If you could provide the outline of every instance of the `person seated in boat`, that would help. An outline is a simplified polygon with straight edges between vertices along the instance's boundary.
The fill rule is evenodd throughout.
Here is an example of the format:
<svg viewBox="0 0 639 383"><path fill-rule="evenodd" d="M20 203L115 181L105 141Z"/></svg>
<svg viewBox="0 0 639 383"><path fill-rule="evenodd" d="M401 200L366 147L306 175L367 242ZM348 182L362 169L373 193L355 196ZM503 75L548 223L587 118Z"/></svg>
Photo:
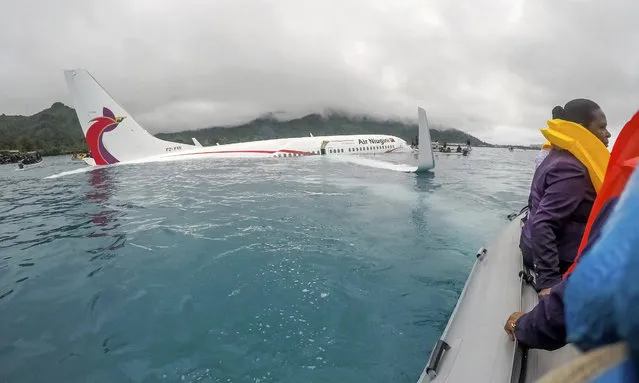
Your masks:
<svg viewBox="0 0 639 383"><path fill-rule="evenodd" d="M540 295L547 294L552 286L561 281L561 276L574 261L591 210L596 197L596 193L587 168L570 151L554 147L536 170L533 177L528 203L529 211L528 218L524 224L520 238L520 246L525 266L534 270L536 277L536 287ZM553 117L579 124L588 130L607 146L610 135L605 114L595 102L585 99L576 99L568 102L564 107L555 107Z"/></svg>
<svg viewBox="0 0 639 383"><path fill-rule="evenodd" d="M590 250L606 233L601 233L608 218L613 214L620 195L627 193L626 186L631 176L635 173L635 180L639 178L636 168L639 163L639 144L636 136L639 135L639 111L624 127L620 133L617 144L611 153L609 166L586 226L584 234L579 245L578 254L574 263L565 274L561 282L551 288L548 295L542 297L534 308L527 313L515 312L507 319L504 329L511 339L515 338L523 344L531 348L554 350L577 338L567 339L566 307L571 307L564 305L564 293L572 273L579 268L581 257L587 257ZM587 295L598 294L589 285ZM636 189L628 192L636 193ZM639 186L635 184L635 189Z"/></svg>
<svg viewBox="0 0 639 383"><path fill-rule="evenodd" d="M462 151L462 149L460 145L458 145L456 151L459 153L463 152Z"/></svg>
<svg viewBox="0 0 639 383"><path fill-rule="evenodd" d="M639 221L636 217L639 213L639 172L635 169L619 200L618 204L602 231L602 235L584 258L578 263L565 287L566 339L580 350L586 353L558 371L551 372L543 382L577 381L568 377L576 371L580 371L581 382L639 382L639 318L637 310L639 306L639 297L637 283L639 276L639 258L636 250L639 245ZM634 158L635 165L639 158Z"/></svg>
<svg viewBox="0 0 639 383"><path fill-rule="evenodd" d="M551 288L548 294L541 297L537 305L529 313L515 312L507 319L504 329L510 338L529 348L552 351L567 345L566 334L566 324L564 310L564 294L568 276ZM598 240L602 226L614 209L618 198L611 198L608 202L600 211L593 223L589 239L584 251L584 255L594 243Z"/></svg>

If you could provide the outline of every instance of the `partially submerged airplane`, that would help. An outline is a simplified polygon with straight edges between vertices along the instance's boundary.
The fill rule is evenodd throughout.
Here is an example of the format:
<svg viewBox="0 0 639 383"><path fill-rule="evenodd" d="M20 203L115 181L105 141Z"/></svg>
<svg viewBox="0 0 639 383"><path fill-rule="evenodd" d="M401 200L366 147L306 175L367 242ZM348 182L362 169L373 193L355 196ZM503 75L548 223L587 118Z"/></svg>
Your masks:
<svg viewBox="0 0 639 383"><path fill-rule="evenodd" d="M394 136L377 134L363 135L313 136L264 140L212 146L203 146L193 137L193 145L161 140L147 132L106 91L89 72L83 69L65 70L65 77L76 112L89 147L92 158L83 158L86 163L93 166L113 165L119 163L134 163L193 158L293 157L317 155L350 155L413 152L405 140ZM420 172L434 168L434 159L425 111L418 107L419 127L419 142L425 144L420 146L417 166L391 164L392 170L408 172Z"/></svg>

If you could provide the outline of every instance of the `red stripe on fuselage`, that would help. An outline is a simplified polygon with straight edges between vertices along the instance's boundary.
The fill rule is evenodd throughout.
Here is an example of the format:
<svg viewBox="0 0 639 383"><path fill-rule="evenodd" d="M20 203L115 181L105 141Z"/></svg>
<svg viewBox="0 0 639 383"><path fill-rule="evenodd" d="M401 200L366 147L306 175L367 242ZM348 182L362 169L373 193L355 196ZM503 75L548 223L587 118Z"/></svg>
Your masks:
<svg viewBox="0 0 639 383"><path fill-rule="evenodd" d="M191 153L183 153L177 154L181 156L192 155L215 154L241 153L253 153L270 154L274 154L280 152L284 153L301 154L305 154L309 155L313 153L309 152L306 152L294 150L282 149L284 150L236 150L214 151L203 152Z"/></svg>
<svg viewBox="0 0 639 383"><path fill-rule="evenodd" d="M183 153L177 154L182 156L189 155L193 155L212 154L217 154L238 153L254 153L271 154L275 153L278 151L256 150L238 150L234 151L232 150L229 150L225 151L213 151L207 152L187 153Z"/></svg>

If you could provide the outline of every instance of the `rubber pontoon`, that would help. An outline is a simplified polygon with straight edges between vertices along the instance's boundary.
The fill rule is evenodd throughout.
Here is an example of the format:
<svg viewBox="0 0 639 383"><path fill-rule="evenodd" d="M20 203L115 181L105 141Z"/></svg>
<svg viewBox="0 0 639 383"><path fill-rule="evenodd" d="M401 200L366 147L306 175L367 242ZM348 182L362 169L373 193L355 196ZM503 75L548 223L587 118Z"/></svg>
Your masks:
<svg viewBox="0 0 639 383"><path fill-rule="evenodd" d="M478 383L488 382L513 383L534 382L551 370L567 363L580 353L572 344L552 352L541 350L526 350L508 337L503 328L508 316L516 311L529 312L537 303L538 299L534 288L526 282L525 275L519 274L523 269L523 261L518 244L523 220L527 213L525 209L508 217L511 221L489 247L480 249L477 254L477 258L441 338L434 346L427 364L417 383L436 382L463 383L467 382Z"/></svg>

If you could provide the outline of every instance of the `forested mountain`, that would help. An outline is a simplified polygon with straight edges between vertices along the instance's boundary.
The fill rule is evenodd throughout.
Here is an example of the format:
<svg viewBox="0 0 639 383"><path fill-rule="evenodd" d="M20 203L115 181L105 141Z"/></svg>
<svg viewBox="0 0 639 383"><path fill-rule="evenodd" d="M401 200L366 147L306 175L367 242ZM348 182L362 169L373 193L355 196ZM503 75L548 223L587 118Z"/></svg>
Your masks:
<svg viewBox="0 0 639 383"><path fill-rule="evenodd" d="M366 134L386 134L398 136L410 142L418 134L417 125L393 120L382 120L369 117L353 116L334 112L327 115L311 114L304 117L285 121L276 120L270 114L241 125L228 127L211 127L198 130L173 133L160 133L155 135L162 139L192 144L191 137L195 137L204 145L223 144L255 140L313 135ZM53 155L88 151L75 110L57 101L49 108L30 116L8 115L0 114L0 150L15 149L23 151L38 150L44 155ZM491 146L460 130L431 126L432 141L465 143L468 138L473 146Z"/></svg>

